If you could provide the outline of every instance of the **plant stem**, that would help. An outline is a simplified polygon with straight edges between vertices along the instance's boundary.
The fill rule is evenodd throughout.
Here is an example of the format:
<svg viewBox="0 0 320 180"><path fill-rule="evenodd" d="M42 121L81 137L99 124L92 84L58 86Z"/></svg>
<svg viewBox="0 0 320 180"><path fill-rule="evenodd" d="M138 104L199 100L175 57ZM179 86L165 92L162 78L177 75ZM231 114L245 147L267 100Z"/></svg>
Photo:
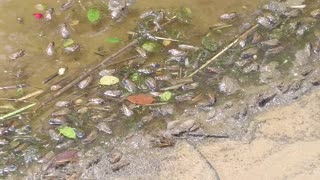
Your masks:
<svg viewBox="0 0 320 180"><path fill-rule="evenodd" d="M0 121L4 120L5 119L20 113L36 105L36 103L34 103L29 105L28 105L17 110L4 115L0 117Z"/></svg>

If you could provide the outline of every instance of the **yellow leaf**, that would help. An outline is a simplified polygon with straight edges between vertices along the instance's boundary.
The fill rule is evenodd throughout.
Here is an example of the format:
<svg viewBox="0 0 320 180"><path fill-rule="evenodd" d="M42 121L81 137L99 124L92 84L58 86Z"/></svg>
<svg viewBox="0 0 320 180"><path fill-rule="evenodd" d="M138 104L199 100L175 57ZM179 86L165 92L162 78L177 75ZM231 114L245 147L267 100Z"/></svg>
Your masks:
<svg viewBox="0 0 320 180"><path fill-rule="evenodd" d="M103 85L113 85L118 83L119 81L119 79L117 77L113 76L103 76L100 80L100 84Z"/></svg>

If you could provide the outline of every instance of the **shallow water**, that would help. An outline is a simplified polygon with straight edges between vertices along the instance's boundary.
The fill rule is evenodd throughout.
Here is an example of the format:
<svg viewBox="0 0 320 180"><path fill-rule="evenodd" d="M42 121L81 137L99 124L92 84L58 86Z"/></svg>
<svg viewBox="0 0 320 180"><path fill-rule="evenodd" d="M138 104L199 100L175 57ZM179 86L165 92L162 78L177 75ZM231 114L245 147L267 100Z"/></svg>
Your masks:
<svg viewBox="0 0 320 180"><path fill-rule="evenodd" d="M18 1L10 0L2 0L0 3L0 71L2 75L0 77L0 87L15 85L23 83L28 85L24 93L27 94L40 89L46 90L49 86L42 83L43 79L56 72L59 67L68 67L71 77L75 72L84 71L94 64L100 62L103 58L94 54L98 48L102 48L109 55L129 42L127 32L134 30L140 14L146 10L162 8L169 9L174 9L182 7L190 7L192 11L192 23L188 28L188 33L197 36L205 34L209 27L222 22L218 18L222 13L237 12L244 17L250 16L253 12L264 0L256 0L252 1L244 0L230 0L226 1L216 0L179 0L175 1L167 0L158 1L160 0L139 1L129 9L128 17L123 22L115 23L112 21L107 13L103 14L102 22L96 25L90 24L86 18L86 11L76 3L76 6L70 10L62 12L58 9L64 1L48 1L42 2L51 7L56 9L57 19L51 23L37 20L31 15L38 11L34 6L40 2L33 0ZM59 33L58 25L64 22L66 15L75 20L79 20L80 24L72 26L71 35L72 39L81 45L81 51L73 55L69 55L62 53L63 43ZM39 133L46 133L44 126L47 126L47 112L42 112L29 122L34 132ZM127 134L128 129L132 128L135 121L115 124L113 136L122 136ZM54 40L56 45L56 55L53 57L48 57L45 52L47 45ZM17 98L17 93L15 89L13 90L0 90L0 98ZM20 49L25 49L26 52L24 57L14 60L10 60L8 56ZM107 37L117 37L124 41L118 44L111 44L106 42ZM89 7L97 1L82 1L84 7ZM14 102L0 100L0 105L4 105L11 104L17 106ZM106 9L106 4L100 3L95 7L104 10ZM149 130L157 129L158 123L150 125ZM200 43L192 38L188 43L193 44ZM17 20L18 17L23 18L23 23L19 24ZM148 61L158 61L156 57L148 59ZM32 101L37 101L37 99L32 99ZM52 111L51 107L48 112Z"/></svg>

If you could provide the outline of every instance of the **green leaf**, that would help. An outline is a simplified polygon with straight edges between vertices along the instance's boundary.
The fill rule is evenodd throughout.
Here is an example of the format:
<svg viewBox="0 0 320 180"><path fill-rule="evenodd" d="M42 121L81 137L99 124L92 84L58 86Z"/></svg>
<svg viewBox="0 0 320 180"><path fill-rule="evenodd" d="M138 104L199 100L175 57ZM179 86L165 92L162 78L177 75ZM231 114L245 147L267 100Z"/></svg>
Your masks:
<svg viewBox="0 0 320 180"><path fill-rule="evenodd" d="M18 88L16 91L16 95L19 97L23 96L24 94L25 93L23 88Z"/></svg>
<svg viewBox="0 0 320 180"><path fill-rule="evenodd" d="M143 49L149 52L158 52L160 49L160 45L158 43L150 41L146 41L148 42L145 42L142 46Z"/></svg>
<svg viewBox="0 0 320 180"><path fill-rule="evenodd" d="M64 47L66 47L70 46L75 42L71 39L66 39L64 43L63 44Z"/></svg>
<svg viewBox="0 0 320 180"><path fill-rule="evenodd" d="M165 102L170 100L172 97L172 93L168 91L165 92L160 95L160 99L161 101L165 101Z"/></svg>
<svg viewBox="0 0 320 180"><path fill-rule="evenodd" d="M58 129L60 133L66 137L71 139L75 139L76 138L76 134L73 128L67 126L63 126L65 127L62 127Z"/></svg>
<svg viewBox="0 0 320 180"><path fill-rule="evenodd" d="M141 81L142 78L140 74L136 72L137 73L133 73L130 77L130 78L133 82L137 82Z"/></svg>
<svg viewBox="0 0 320 180"><path fill-rule="evenodd" d="M100 80L100 84L103 85L113 85L118 83L119 82L119 78L118 78L114 76L103 76Z"/></svg>
<svg viewBox="0 0 320 180"><path fill-rule="evenodd" d="M181 9L181 13L188 17L191 17L192 15L192 10L190 8L186 7L182 7Z"/></svg>
<svg viewBox="0 0 320 180"><path fill-rule="evenodd" d="M218 47L216 43L210 36L210 35L211 34L207 35L204 37L203 37L201 42L205 49L206 49L210 51L215 51L219 48Z"/></svg>
<svg viewBox="0 0 320 180"><path fill-rule="evenodd" d="M190 23L191 21L192 16L192 12L190 8L186 7L183 7L179 9L177 13L177 18L181 21L186 23Z"/></svg>
<svg viewBox="0 0 320 180"><path fill-rule="evenodd" d="M40 11L44 11L47 10L47 6L44 4L37 4L36 3L35 8Z"/></svg>
<svg viewBox="0 0 320 180"><path fill-rule="evenodd" d="M121 42L121 39L114 37L110 38L107 38L106 41L110 43L117 43Z"/></svg>
<svg viewBox="0 0 320 180"><path fill-rule="evenodd" d="M90 8L87 13L87 17L90 22L93 23L97 23L100 18L100 11L98 9L94 8Z"/></svg>

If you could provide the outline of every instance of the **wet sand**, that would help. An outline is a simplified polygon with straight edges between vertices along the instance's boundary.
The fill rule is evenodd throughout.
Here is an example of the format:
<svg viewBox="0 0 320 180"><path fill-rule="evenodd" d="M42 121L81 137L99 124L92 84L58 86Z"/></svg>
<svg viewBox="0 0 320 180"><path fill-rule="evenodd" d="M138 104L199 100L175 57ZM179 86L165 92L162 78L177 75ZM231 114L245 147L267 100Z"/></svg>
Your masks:
<svg viewBox="0 0 320 180"><path fill-rule="evenodd" d="M136 148L131 148L131 152L124 153L123 160L131 163L128 166L116 172L112 172L108 161L107 155L101 157L98 164L84 170L81 179L98 179L101 177L109 179L150 179L183 180L194 179L211 180L215 179L230 180L249 180L259 179L263 180L304 179L319 179L320 175L320 101L320 89L318 88L300 98L295 102L289 105L273 107L265 112L257 114L254 118L247 133L241 140L221 139L204 139L200 141L194 141L191 139L180 139L174 147L161 149L150 148L146 148L146 142L144 136L137 134L127 139L126 144ZM127 149L124 145L122 151Z"/></svg>

